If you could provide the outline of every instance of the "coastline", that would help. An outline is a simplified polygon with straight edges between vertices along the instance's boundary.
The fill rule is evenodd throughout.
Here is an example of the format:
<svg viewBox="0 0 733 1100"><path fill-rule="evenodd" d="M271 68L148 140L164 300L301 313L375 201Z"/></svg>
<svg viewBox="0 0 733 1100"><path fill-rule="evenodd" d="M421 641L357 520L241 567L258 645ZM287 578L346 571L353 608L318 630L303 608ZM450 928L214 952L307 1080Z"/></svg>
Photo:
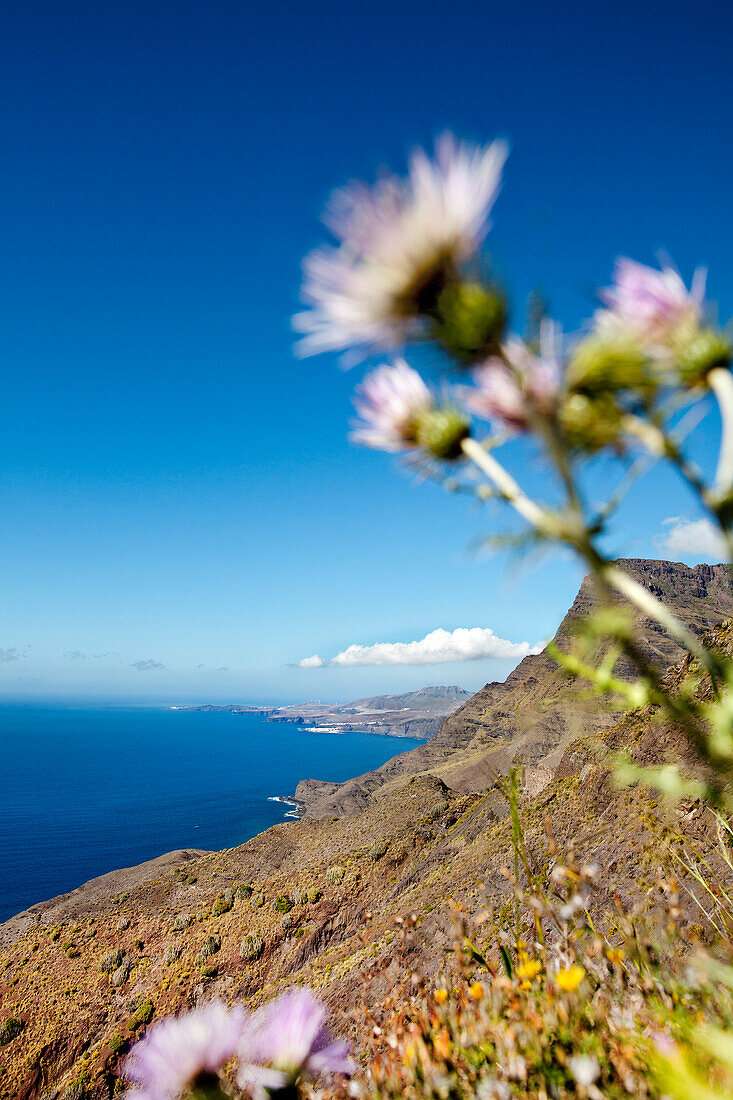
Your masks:
<svg viewBox="0 0 733 1100"><path fill-rule="evenodd" d="M294 796L267 796L267 801L275 802L291 806L293 809L285 813L283 817L300 820L305 809L305 805L303 801L295 798Z"/></svg>
<svg viewBox="0 0 733 1100"><path fill-rule="evenodd" d="M0 855L3 883L0 893L0 921L4 922L33 907L74 890L95 877L140 864L167 852L186 849L225 850L284 822L288 826L306 816L306 801L296 789L303 776L325 774L341 781L364 772L419 742L394 741L380 737L299 735L300 727L288 724L266 726L263 714L189 713L148 706L134 708L13 706L4 709L5 728L12 733L6 747L7 775L16 792L7 817L6 845ZM117 746L123 743L148 764L125 789L123 799L115 800L120 780ZM26 822L25 799L31 788L43 794L43 811L32 822ZM34 772L30 765L36 746L43 746L44 770ZM172 778L161 789L160 775ZM202 753L208 763L202 776Z"/></svg>

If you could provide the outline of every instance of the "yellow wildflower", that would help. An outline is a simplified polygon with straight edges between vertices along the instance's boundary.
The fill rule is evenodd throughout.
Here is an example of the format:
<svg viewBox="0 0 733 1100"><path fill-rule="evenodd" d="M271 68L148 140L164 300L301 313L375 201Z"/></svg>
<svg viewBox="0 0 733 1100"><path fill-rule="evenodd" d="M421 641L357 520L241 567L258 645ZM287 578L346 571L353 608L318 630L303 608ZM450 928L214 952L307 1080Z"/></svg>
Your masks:
<svg viewBox="0 0 733 1100"><path fill-rule="evenodd" d="M434 996L435 1002L439 1005L443 1005L448 998L448 990L440 988L435 991Z"/></svg>
<svg viewBox="0 0 733 1100"><path fill-rule="evenodd" d="M476 1001L481 1000L484 994L484 990L482 984L477 981L471 984L469 988L469 993L472 999Z"/></svg>
<svg viewBox="0 0 733 1100"><path fill-rule="evenodd" d="M606 952L606 957L608 961L615 965L619 965L624 957L624 951L619 948L609 948Z"/></svg>
<svg viewBox="0 0 733 1100"><path fill-rule="evenodd" d="M436 1037L433 1044L436 1055L441 1059L446 1060L450 1057L451 1049L451 1044L450 1035L447 1029L443 1029Z"/></svg>
<svg viewBox="0 0 733 1100"><path fill-rule="evenodd" d="M561 969L556 973L555 978L557 985L565 992L575 992L585 977L585 971L580 965L573 965L569 967Z"/></svg>
<svg viewBox="0 0 733 1100"><path fill-rule="evenodd" d="M523 980L520 984L520 988L524 991L528 991L532 988L530 980Z"/></svg>
<svg viewBox="0 0 733 1100"><path fill-rule="evenodd" d="M522 979L532 980L542 971L542 964L536 960L528 959L517 967L517 976Z"/></svg>

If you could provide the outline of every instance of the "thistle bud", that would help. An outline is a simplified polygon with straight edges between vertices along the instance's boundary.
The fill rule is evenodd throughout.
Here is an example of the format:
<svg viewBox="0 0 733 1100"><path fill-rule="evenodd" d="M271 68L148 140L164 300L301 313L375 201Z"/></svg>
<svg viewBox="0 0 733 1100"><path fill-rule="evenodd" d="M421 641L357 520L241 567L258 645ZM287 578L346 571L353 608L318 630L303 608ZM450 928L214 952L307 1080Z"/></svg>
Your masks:
<svg viewBox="0 0 733 1100"><path fill-rule="evenodd" d="M569 388L587 394L615 393L621 390L634 391L650 396L654 391L658 382L650 372L648 359L638 342L631 337L622 335L610 336L603 334L592 334L582 341L575 349L568 363L566 378Z"/></svg>
<svg viewBox="0 0 733 1100"><path fill-rule="evenodd" d="M622 431L623 411L610 393L602 393L592 396L576 392L570 394L562 404L559 414L560 423L569 445L574 448L594 452L619 442Z"/></svg>
<svg viewBox="0 0 733 1100"><path fill-rule="evenodd" d="M223 1090L217 1077L211 1073L201 1073L191 1084L187 1094L190 1100L227 1100L227 1095Z"/></svg>
<svg viewBox="0 0 733 1100"><path fill-rule="evenodd" d="M456 281L448 284L442 291L438 299L436 322L436 336L447 350L460 358L474 359L479 356L484 356L497 348L504 332L507 316L506 302L500 293L477 282L464 282Z"/></svg>
<svg viewBox="0 0 733 1100"><path fill-rule="evenodd" d="M722 333L709 328L698 330L681 351L676 360L677 368L684 384L691 386L703 385L709 372L716 368L729 368L731 364L732 349L730 340Z"/></svg>
<svg viewBox="0 0 733 1100"><path fill-rule="evenodd" d="M417 423L416 438L418 445L434 458L444 461L454 461L462 455L461 442L470 435L469 420L455 407L443 407L428 410L421 415Z"/></svg>

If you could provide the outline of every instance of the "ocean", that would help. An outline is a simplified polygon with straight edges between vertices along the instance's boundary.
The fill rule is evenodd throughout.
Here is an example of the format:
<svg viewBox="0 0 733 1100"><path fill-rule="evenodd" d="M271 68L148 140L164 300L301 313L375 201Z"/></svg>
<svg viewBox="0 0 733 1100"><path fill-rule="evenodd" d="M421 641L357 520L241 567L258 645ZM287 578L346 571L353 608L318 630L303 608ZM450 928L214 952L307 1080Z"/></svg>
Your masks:
<svg viewBox="0 0 733 1100"><path fill-rule="evenodd" d="M234 847L281 820L290 807L267 799L292 793L298 780L308 777L338 781L363 773L422 742L416 740L364 734L332 734L301 732L297 727L229 713L173 711L150 707L105 707L83 708L19 705L0 707L0 921L33 904L68 891L90 878L180 848L216 849Z"/></svg>

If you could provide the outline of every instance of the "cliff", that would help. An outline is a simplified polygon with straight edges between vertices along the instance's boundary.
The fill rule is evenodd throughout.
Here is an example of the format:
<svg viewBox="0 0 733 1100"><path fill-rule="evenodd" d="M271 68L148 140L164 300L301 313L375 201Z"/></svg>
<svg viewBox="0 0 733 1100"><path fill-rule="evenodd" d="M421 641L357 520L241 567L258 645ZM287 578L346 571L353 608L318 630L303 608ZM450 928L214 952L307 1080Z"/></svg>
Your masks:
<svg viewBox="0 0 733 1100"><path fill-rule="evenodd" d="M493 784L495 773L505 771L512 762L521 759L527 768L527 782L540 787L570 741L577 736L607 727L615 719L606 702L590 695L584 685L567 680L547 651L526 657L503 683L490 682L444 720L430 743L393 758L379 769L347 781L326 796L320 795L307 802L306 814L313 817L359 812L377 790L391 789L409 775L430 773L441 777L451 788L461 791L483 791ZM700 635L733 612L729 568L723 565L699 565L691 568L680 563L639 559L623 559L619 564L660 599L664 600L689 627ZM642 651L661 668L678 659L682 650L654 621L636 617ZM573 647L573 627L598 605L591 578L586 578L553 639L563 651Z"/></svg>

